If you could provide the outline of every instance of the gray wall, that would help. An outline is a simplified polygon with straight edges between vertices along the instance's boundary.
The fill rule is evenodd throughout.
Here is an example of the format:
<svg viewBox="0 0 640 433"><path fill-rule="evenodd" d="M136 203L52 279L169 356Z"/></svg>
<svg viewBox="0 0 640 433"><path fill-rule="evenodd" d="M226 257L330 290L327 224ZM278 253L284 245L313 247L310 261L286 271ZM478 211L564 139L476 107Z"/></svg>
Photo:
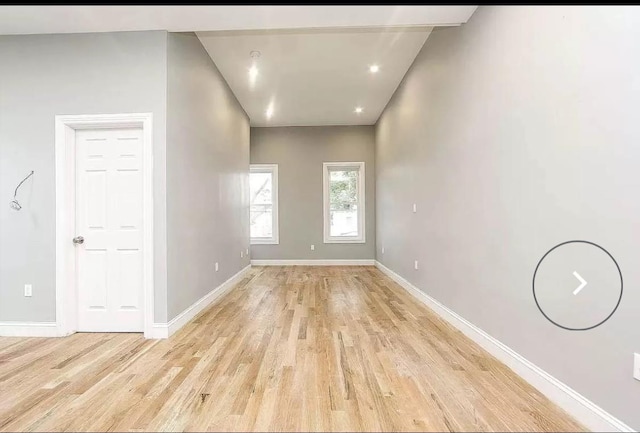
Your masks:
<svg viewBox="0 0 640 433"><path fill-rule="evenodd" d="M374 128L370 126L329 126L325 127L295 127L251 128L251 163L275 163L279 165L279 245L251 245L252 259L373 259L375 255L375 193ZM334 161L365 161L365 193L366 197L365 232L366 244L323 244L323 163ZM311 251L310 244L315 244L315 251Z"/></svg>
<svg viewBox="0 0 640 433"><path fill-rule="evenodd" d="M240 258L240 251L249 248L248 211L249 119L194 33L169 33L168 38L167 160L167 224L168 320L172 318L250 263L248 257ZM215 273L214 262L219 262L219 271Z"/></svg>
<svg viewBox="0 0 640 433"><path fill-rule="evenodd" d="M23 321L46 322L55 321L55 189L54 156L54 116L61 114L93 114L135 112L152 112L154 117L154 141L155 249L156 321L166 320L165 229L165 200L164 187L166 92L166 31L153 32L137 32L23 36L0 36L0 321ZM21 212L9 209L15 186L32 169L36 173L20 190ZM23 297L24 283L33 283L33 297Z"/></svg>
<svg viewBox="0 0 640 433"><path fill-rule="evenodd" d="M639 8L563 7L480 7L465 26L434 30L377 124L377 259L450 308L633 427L640 428L640 383L632 378L632 352L640 352L640 269L638 262L640 207L640 129L637 110L640 105ZM610 250L624 273L625 293L617 313L601 327L585 332L570 332L553 326L538 312L531 291L532 274L539 259L552 246L569 239L588 239ZM420 260L420 270L413 270L413 259ZM418 214L410 212L413 201L418 204Z"/></svg>

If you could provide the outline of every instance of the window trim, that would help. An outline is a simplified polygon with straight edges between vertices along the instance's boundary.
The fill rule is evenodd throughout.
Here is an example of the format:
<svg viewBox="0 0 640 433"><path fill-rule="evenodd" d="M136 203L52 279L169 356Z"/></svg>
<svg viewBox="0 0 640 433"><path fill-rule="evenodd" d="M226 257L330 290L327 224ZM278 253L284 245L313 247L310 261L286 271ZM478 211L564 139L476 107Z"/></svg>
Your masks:
<svg viewBox="0 0 640 433"><path fill-rule="evenodd" d="M366 237L365 233L366 229L365 220L366 209L365 196L365 162L325 162L323 165L323 222L324 244L343 244L366 243ZM330 227L329 218L330 214L329 195L329 171L334 168L340 168L344 169L353 168L358 168L358 226L359 236L343 237L330 236Z"/></svg>
<svg viewBox="0 0 640 433"><path fill-rule="evenodd" d="M250 236L250 245L275 245L279 244L279 224L278 201L278 164L250 164L249 173L272 173L272 219L273 223L272 230L272 237L268 238L255 238ZM249 202L249 209L251 209L251 202ZM248 200L251 200L250 195Z"/></svg>

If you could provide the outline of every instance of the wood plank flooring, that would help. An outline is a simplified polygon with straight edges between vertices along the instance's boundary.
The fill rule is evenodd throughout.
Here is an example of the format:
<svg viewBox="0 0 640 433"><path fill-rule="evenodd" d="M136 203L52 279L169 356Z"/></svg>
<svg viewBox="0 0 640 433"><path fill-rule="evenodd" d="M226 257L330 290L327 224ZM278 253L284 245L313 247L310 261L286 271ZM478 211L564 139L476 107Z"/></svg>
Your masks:
<svg viewBox="0 0 640 433"><path fill-rule="evenodd" d="M139 334L75 334L66 338L0 338L0 430L61 431L252 431L578 431L584 429L518 376L414 299L374 267L256 267L236 287L168 340L145 340Z"/></svg>

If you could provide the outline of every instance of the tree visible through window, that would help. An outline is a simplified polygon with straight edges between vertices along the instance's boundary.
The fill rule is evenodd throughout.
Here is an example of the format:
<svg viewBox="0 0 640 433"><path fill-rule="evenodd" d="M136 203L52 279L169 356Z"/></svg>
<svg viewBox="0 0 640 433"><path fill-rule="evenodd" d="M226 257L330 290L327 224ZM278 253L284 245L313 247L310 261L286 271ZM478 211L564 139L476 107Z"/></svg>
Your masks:
<svg viewBox="0 0 640 433"><path fill-rule="evenodd" d="M330 198L329 196L330 208L330 236L358 236L358 170L330 170L329 173Z"/></svg>
<svg viewBox="0 0 640 433"><path fill-rule="evenodd" d="M261 165L252 165L250 169L250 235L252 243L278 243L277 226L277 165Z"/></svg>
<svg viewBox="0 0 640 433"><path fill-rule="evenodd" d="M364 162L345 163L333 162L324 164L324 238L326 243L360 242L364 242Z"/></svg>

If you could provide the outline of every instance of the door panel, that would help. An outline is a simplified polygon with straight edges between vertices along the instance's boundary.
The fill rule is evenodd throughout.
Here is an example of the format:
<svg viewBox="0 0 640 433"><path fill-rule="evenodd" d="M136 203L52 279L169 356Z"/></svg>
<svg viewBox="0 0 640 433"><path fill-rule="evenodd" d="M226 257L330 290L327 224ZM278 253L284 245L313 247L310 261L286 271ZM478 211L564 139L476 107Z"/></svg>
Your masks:
<svg viewBox="0 0 640 433"><path fill-rule="evenodd" d="M83 282L84 284L82 288L87 307L92 310L105 310L107 307L107 251L103 250L94 249L87 251L81 255L81 260L79 268L82 272Z"/></svg>
<svg viewBox="0 0 640 433"><path fill-rule="evenodd" d="M143 239L142 130L138 128L76 130L76 236L84 236L84 243L76 246L77 261L78 315L78 331L93 332L143 332L143 266L142 253Z"/></svg>

